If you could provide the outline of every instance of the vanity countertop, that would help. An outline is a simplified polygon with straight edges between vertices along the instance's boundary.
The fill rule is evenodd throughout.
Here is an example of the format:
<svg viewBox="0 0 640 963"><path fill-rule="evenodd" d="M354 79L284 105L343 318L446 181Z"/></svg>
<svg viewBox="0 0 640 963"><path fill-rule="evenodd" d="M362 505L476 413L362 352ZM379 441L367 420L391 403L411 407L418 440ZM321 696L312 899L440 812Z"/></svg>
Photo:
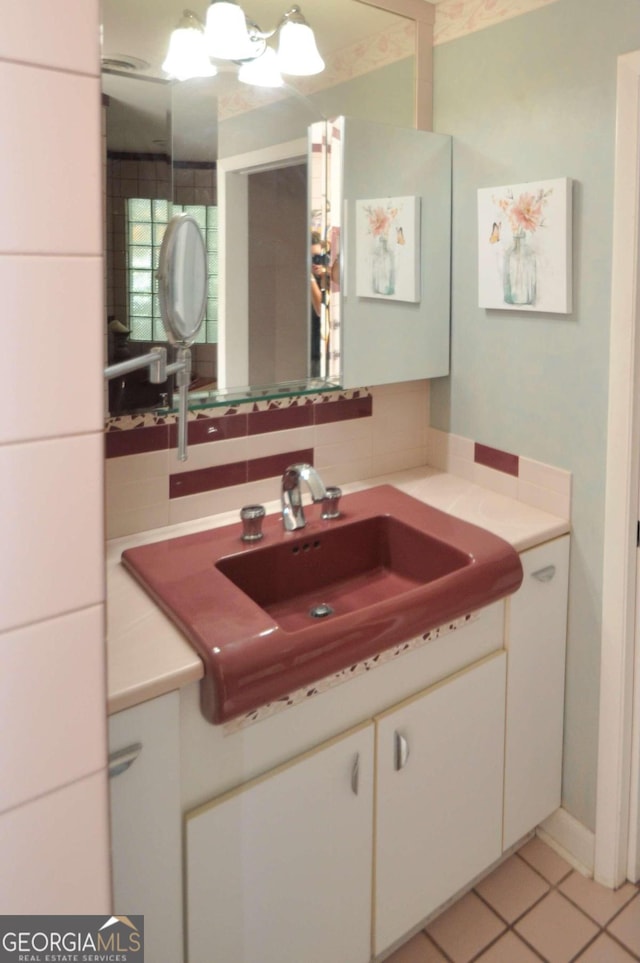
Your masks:
<svg viewBox="0 0 640 963"><path fill-rule="evenodd" d="M205 675L203 663L187 640L119 562L124 549L238 522L239 505L237 510L112 540L107 543L107 617L108 713L117 712L199 680ZM569 521L491 491L457 476L427 467L421 467L342 486L344 492L358 491L378 484L391 484L434 507L484 528L505 539L519 552L569 532ZM279 499L265 505L268 514L279 511Z"/></svg>

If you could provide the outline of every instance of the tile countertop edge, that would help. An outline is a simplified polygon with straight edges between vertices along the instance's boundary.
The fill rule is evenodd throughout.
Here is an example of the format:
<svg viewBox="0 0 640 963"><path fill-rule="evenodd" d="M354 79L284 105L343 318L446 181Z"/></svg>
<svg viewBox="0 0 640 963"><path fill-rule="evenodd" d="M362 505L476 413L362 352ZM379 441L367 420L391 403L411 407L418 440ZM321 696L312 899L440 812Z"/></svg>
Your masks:
<svg viewBox="0 0 640 963"><path fill-rule="evenodd" d="M204 665L182 634L120 565L121 552L127 548L237 522L240 505L237 510L111 540L107 544L107 630L108 714L114 713L183 687L202 678ZM520 552L570 532L569 521L491 491L459 477L426 466L341 486L345 494L381 484L390 484L434 507L484 528L503 538ZM279 500L274 500L265 506L268 513L279 511Z"/></svg>

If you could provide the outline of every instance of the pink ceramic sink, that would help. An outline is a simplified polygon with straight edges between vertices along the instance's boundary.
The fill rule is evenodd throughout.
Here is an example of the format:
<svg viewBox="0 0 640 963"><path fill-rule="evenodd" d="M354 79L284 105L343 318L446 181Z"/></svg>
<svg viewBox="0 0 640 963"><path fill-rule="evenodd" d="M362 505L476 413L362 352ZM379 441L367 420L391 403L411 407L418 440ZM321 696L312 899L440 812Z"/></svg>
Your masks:
<svg viewBox="0 0 640 963"><path fill-rule="evenodd" d="M388 485L342 497L340 519L321 522L317 505L307 510L307 527L286 534L279 516L267 516L264 525L265 538L248 546L240 540L241 523L126 550L122 562L183 631L205 662L201 701L203 713L212 723L224 722L392 646L506 596L518 588L523 577L519 557L509 544L488 532L432 508Z"/></svg>
<svg viewBox="0 0 640 963"><path fill-rule="evenodd" d="M274 622L286 632L296 632L311 626L314 618L334 618L365 610L374 604L389 600L400 600L403 595L472 563L472 558L460 550L389 515L376 515L337 526L327 526L325 531L306 531L305 535L221 559L217 563L217 568L270 615Z"/></svg>

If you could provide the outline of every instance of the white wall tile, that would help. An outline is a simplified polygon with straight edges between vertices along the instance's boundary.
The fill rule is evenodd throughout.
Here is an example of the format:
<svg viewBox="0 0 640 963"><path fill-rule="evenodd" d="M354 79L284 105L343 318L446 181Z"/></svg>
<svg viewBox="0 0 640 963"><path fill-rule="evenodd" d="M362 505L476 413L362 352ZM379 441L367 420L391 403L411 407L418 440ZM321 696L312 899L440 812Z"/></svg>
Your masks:
<svg viewBox="0 0 640 963"><path fill-rule="evenodd" d="M117 514L162 506L166 507L169 497L169 475L162 475L141 480L135 480L129 483L109 484L106 488L106 506L108 514Z"/></svg>
<svg viewBox="0 0 640 963"><path fill-rule="evenodd" d="M325 485L341 485L366 479L374 475L372 457L365 458L367 459L354 460L337 465L323 468L322 473L322 479Z"/></svg>
<svg viewBox="0 0 640 963"><path fill-rule="evenodd" d="M428 395L421 382L412 382L407 390L400 390L398 386L393 386L393 391L377 389L374 393L372 424L372 442L374 455L426 446L428 421Z"/></svg>
<svg viewBox="0 0 640 963"><path fill-rule="evenodd" d="M475 445L474 440L451 433L449 435L449 453L450 457L454 458L467 460L473 462L474 460Z"/></svg>
<svg viewBox="0 0 640 963"><path fill-rule="evenodd" d="M373 476L388 474L395 472L422 466L427 463L427 455L426 450L423 446L422 448L412 449L383 453L378 455L374 455L372 462L372 472Z"/></svg>
<svg viewBox="0 0 640 963"><path fill-rule="evenodd" d="M277 484L272 478L258 482L225 488L196 494L170 500L169 513L169 524L192 520L227 511L238 511L237 520L240 521L239 514L240 510L245 504L262 503L279 495Z"/></svg>
<svg viewBox="0 0 640 963"><path fill-rule="evenodd" d="M239 438L234 438L188 446L188 457L186 462L179 462L172 451L168 469L172 475L205 468L245 461L249 458L249 447L251 440L244 436Z"/></svg>
<svg viewBox="0 0 640 963"><path fill-rule="evenodd" d="M0 58L83 72L98 76L100 69L99 0L64 0L63 4L51 3L46 0L34 0L28 4L12 3L3 5L0 38Z"/></svg>
<svg viewBox="0 0 640 963"><path fill-rule="evenodd" d="M117 512L109 511L107 515L106 528L106 537L110 539L163 527L169 524L169 498L165 502L150 507L146 506L135 509Z"/></svg>
<svg viewBox="0 0 640 963"><path fill-rule="evenodd" d="M309 448L313 447L314 439L314 430L312 426L308 426L249 436L248 441L248 459L254 459L287 452L288 451Z"/></svg>
<svg viewBox="0 0 640 963"><path fill-rule="evenodd" d="M314 463L319 470L332 466L338 467L345 463L357 460L371 459L372 449L370 436L357 437L352 440L317 446L314 451L315 458Z"/></svg>
<svg viewBox="0 0 640 963"><path fill-rule="evenodd" d="M570 519L570 496L556 492L548 488L543 488L520 479L518 483L518 499L526 504L566 519Z"/></svg>
<svg viewBox="0 0 640 963"><path fill-rule="evenodd" d="M404 394L411 392L420 395L428 404L430 385L428 379L416 379L416 380L371 386L370 391L374 398L381 398L389 395L401 393Z"/></svg>
<svg viewBox="0 0 640 963"><path fill-rule="evenodd" d="M50 620L0 635L0 701L4 714L0 735L0 811L13 807L36 795L41 795L106 766L106 735L105 700L95 696L105 692L104 615L101 605Z"/></svg>
<svg viewBox="0 0 640 963"><path fill-rule="evenodd" d="M156 451L110 458L105 460L105 473L107 486L124 484L164 476L168 477L169 471L169 452L166 450Z"/></svg>
<svg viewBox="0 0 640 963"><path fill-rule="evenodd" d="M561 495L570 496L571 490L571 472L526 458L522 457L519 460L519 480L556 492Z"/></svg>
<svg viewBox="0 0 640 963"><path fill-rule="evenodd" d="M0 874L0 903L4 914L82 914L101 915L110 913L107 783L105 770L0 815L0 866L13 868Z"/></svg>
<svg viewBox="0 0 640 963"><path fill-rule="evenodd" d="M0 180L0 253L29 254L102 254L101 142L99 105L100 99L100 78L64 74L40 68L0 62L0 91L13 93L0 96L0 127L3 139L2 176Z"/></svg>
<svg viewBox="0 0 640 963"><path fill-rule="evenodd" d="M360 418L318 425L314 429L314 443L316 447L333 445L338 443L343 444L359 443L365 439L371 447L373 430L371 417Z"/></svg>
<svg viewBox="0 0 640 963"><path fill-rule="evenodd" d="M449 437L449 433L430 427L427 434L428 458L428 464L443 471L448 471Z"/></svg>
<svg viewBox="0 0 640 963"><path fill-rule="evenodd" d="M485 487L494 492L517 499L518 495L518 478L507 473L479 464L475 464L473 475L473 481L477 484Z"/></svg>
<svg viewBox="0 0 640 963"><path fill-rule="evenodd" d="M103 568L103 532L101 522L103 514L103 438L100 433L0 447L0 530L4 539L0 559L0 632L101 602L104 595Z"/></svg>
<svg viewBox="0 0 640 963"><path fill-rule="evenodd" d="M0 423L0 443L103 430L103 385L101 359L103 351L102 310L102 259L97 257L77 258L53 258L0 255L0 285L7 328L15 331L16 337L7 339L3 354L3 417ZM30 228L37 234L38 221L34 219Z"/></svg>

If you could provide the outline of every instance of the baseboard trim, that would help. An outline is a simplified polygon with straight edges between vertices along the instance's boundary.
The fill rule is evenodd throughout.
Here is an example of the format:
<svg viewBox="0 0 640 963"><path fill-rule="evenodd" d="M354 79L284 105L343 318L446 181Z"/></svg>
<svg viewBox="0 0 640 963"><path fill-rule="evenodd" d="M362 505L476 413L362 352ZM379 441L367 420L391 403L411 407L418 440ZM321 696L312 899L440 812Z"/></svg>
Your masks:
<svg viewBox="0 0 640 963"><path fill-rule="evenodd" d="M571 815L564 808L559 808L546 819L537 829L537 835L584 876L593 877L595 860L595 834Z"/></svg>

